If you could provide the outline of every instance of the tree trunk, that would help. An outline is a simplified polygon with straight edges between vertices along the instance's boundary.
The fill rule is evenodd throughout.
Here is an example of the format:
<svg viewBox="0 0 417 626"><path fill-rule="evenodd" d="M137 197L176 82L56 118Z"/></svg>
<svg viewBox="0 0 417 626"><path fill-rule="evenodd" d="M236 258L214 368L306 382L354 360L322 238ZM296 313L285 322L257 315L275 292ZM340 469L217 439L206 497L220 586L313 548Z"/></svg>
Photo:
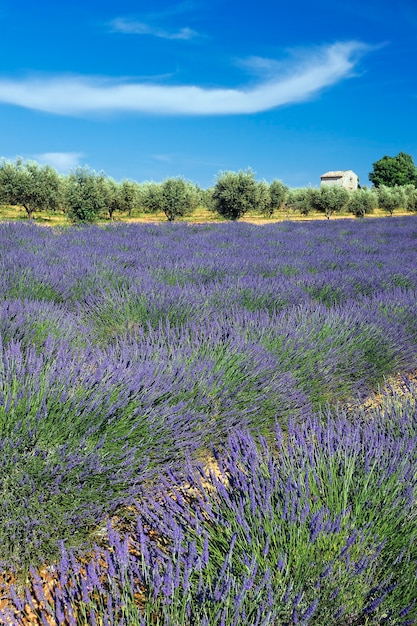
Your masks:
<svg viewBox="0 0 417 626"><path fill-rule="evenodd" d="M34 209L25 205L23 205L26 211L28 218L29 219L33 219L33 217Z"/></svg>

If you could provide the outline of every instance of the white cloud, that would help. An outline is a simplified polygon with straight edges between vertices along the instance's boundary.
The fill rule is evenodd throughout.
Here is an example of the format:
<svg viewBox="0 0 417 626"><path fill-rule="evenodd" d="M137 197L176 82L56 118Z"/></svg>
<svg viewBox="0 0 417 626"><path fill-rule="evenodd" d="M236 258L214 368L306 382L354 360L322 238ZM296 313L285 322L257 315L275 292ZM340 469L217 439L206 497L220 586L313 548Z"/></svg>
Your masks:
<svg viewBox="0 0 417 626"><path fill-rule="evenodd" d="M128 34L150 35L165 39L176 40L189 40L198 36L197 32L187 27L182 28L176 31L170 31L141 21L137 21L125 18L118 18L113 20L110 25L113 32L118 32Z"/></svg>
<svg viewBox="0 0 417 626"><path fill-rule="evenodd" d="M85 154L78 152L45 152L47 153L36 154L32 156L36 161L42 164L47 164L53 167L60 172L65 173L79 165L80 160Z"/></svg>
<svg viewBox="0 0 417 626"><path fill-rule="evenodd" d="M258 76L271 77L278 74L285 69L285 62L275 60L256 56L253 56L242 59L236 59L236 65L253 74Z"/></svg>
<svg viewBox="0 0 417 626"><path fill-rule="evenodd" d="M315 49L286 64L278 63L274 73L270 72L258 84L239 88L206 88L193 85L175 86L146 83L137 83L100 77L62 76L47 78L29 78L25 80L14 80L0 79L0 103L9 104L60 115L78 116L105 113L143 113L159 115L215 115L255 113L310 99L323 89L354 75L354 70L361 55L370 50L369 46L359 42L344 42ZM269 67L273 69L275 61L269 61Z"/></svg>
<svg viewBox="0 0 417 626"><path fill-rule="evenodd" d="M159 26L158 23L165 22L169 19L176 16L193 11L198 7L198 3L188 0L172 5L163 10L155 12L147 13L140 19L129 17L119 17L113 20L108 24L112 32L117 32L125 34L148 35L171 40L188 40L201 36L196 31L188 27L183 27L175 30Z"/></svg>

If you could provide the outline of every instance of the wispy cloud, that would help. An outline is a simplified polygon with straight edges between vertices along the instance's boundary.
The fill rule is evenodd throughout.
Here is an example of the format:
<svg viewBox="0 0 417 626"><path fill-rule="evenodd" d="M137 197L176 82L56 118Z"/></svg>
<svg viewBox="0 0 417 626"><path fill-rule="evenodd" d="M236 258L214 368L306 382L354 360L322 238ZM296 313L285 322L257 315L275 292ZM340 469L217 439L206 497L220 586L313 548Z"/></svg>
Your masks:
<svg viewBox="0 0 417 626"><path fill-rule="evenodd" d="M285 69L285 63L277 60L256 56L252 56L244 58L239 58L235 60L235 64L239 67L250 73L258 76L262 76L266 78L275 76Z"/></svg>
<svg viewBox="0 0 417 626"><path fill-rule="evenodd" d="M358 60L372 48L360 42L344 42L318 48L294 59L287 64L280 63L274 69L274 61L269 61L271 72L255 85L247 85L240 88L206 88L195 85L176 86L146 83L138 83L101 77L61 76L50 78L30 78L23 80L0 79L0 103L4 103L61 115L77 116L108 113L142 113L158 115L216 115L257 113L281 106L308 100L324 89L354 75Z"/></svg>
<svg viewBox="0 0 417 626"><path fill-rule="evenodd" d="M32 156L36 161L42 164L47 164L53 167L61 173L66 173L80 164L80 159L86 156L82 153L78 152L45 152L47 153L36 154Z"/></svg>
<svg viewBox="0 0 417 626"><path fill-rule="evenodd" d="M187 27L171 31L150 24L145 22L126 18L115 18L110 24L112 32L118 32L127 34L150 35L165 39L176 40L189 40L199 36L197 32Z"/></svg>
<svg viewBox="0 0 417 626"><path fill-rule="evenodd" d="M170 6L163 10L157 12L147 13L140 18L134 17L118 17L111 21L109 25L111 32L135 35L148 35L171 40L180 40L187 41L201 36L198 32L188 27L174 28L161 25L169 19L195 10L198 6L197 2L185 1Z"/></svg>

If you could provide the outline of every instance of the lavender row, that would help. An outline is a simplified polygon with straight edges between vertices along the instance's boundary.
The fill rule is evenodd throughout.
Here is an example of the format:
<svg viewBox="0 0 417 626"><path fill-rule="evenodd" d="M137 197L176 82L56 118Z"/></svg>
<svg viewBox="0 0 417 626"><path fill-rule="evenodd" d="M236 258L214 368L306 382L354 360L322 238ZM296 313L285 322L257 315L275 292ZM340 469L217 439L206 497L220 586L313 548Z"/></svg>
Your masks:
<svg viewBox="0 0 417 626"><path fill-rule="evenodd" d="M347 318L336 311L329 312L322 306L308 312L297 310L298 316L241 314L239 332L230 328L225 317L209 326L195 324L179 329L163 326L105 348L71 349L68 343L47 336L41 351L20 342L8 341L0 350L2 478L1 488L4 507L0 513L0 531L2 535L2 558L7 561L41 562L51 557L60 539L69 537L75 543L85 538L106 514L129 502L144 481L150 481L155 469L180 463L185 455L200 455L213 442L222 443L235 428L247 428L268 435L277 419L284 425L290 417L301 423L323 402L351 397L354 392L364 392L372 378L377 378L394 366L403 367L413 363L415 349L402 325L389 320L386 325L370 324L362 311Z"/></svg>
<svg viewBox="0 0 417 626"><path fill-rule="evenodd" d="M220 442L237 426L271 425L279 405L282 416L303 409L308 404L305 395L297 389L294 378L289 374L276 372L276 360L258 345L236 340L226 346L219 341L205 339L197 353L195 345L187 347L179 338L169 344L158 338L147 337L139 343L126 342L106 350L95 348L73 351L68 345L48 337L41 352L20 342L10 341L0 348L0 426L1 430L0 485L3 505L0 511L1 558L5 566L27 567L31 564L46 562L56 554L59 540L66 538L73 546L85 541L106 515L131 502L140 487L154 477L155 471L167 466L177 467L187 454L199 454L214 441ZM266 375L269 379L268 394L264 394Z"/></svg>
<svg viewBox="0 0 417 626"><path fill-rule="evenodd" d="M287 434L278 426L273 444L259 443L241 430L230 436L226 446L216 451L217 470L210 471L192 462L186 473L164 472L158 487L141 495L136 502L136 512L118 519L119 531L107 524L107 540L82 560L61 544L61 562L49 571L55 585L49 585L34 571L24 596L13 588L7 590L8 606L0 616L7 624L21 625L28 616L33 624L81 625L96 624L147 626L186 624L211 626L248 624L252 626L369 624L412 625L417 617L416 577L417 559L417 529L415 518L417 443L416 387L405 380L406 394L388 394L381 407L370 412L356 411L355 418L342 412L308 418L302 425L290 423Z"/></svg>
<svg viewBox="0 0 417 626"><path fill-rule="evenodd" d="M101 527L103 518L129 504L161 468L179 466L186 455L199 458L213 442L220 446L235 429L247 429L269 437L277 419L284 429L289 418L301 424L325 403L335 404L369 392L388 373L416 368L417 321L415 252L417 245L417 219L412 218L363 222L256 227L243 224L138 226L53 230L20 223L0 225L0 312L0 396L1 493L4 506L0 512L1 561L8 567L24 568L56 558L59 541L65 539L70 547L89 543L93 530Z"/></svg>
<svg viewBox="0 0 417 626"><path fill-rule="evenodd" d="M3 299L41 299L60 304L85 318L95 329L106 320L104 311L95 326L92 313L107 307L108 317L115 316L114 328L108 323L110 336L123 331L129 323L154 324L168 316L173 323L198 319L202 311L209 314L215 309L227 310L231 307L275 311L298 303L321 302L329 306L378 292L389 292L394 286L416 290L417 272L414 261L416 249L416 218L409 217L355 222L273 224L261 227L244 224L196 225L114 225L106 229L95 227L54 231L25 224L2 224L0 230L2 270L0 292ZM117 295L132 302L132 309L108 304Z"/></svg>

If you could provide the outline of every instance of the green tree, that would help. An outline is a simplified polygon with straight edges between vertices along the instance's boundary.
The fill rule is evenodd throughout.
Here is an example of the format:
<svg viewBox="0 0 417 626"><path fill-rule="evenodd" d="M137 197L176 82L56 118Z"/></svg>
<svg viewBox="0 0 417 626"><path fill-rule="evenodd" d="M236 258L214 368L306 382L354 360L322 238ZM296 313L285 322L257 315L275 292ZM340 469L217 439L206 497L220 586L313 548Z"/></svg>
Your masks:
<svg viewBox="0 0 417 626"><path fill-rule="evenodd" d="M146 213L157 213L163 211L163 206L161 188L161 184L151 181L147 181L139 185L138 194L138 200L140 208Z"/></svg>
<svg viewBox="0 0 417 626"><path fill-rule="evenodd" d="M417 185L417 169L411 156L401 151L396 157L384 156L373 164L373 171L369 173L369 179L376 188L381 185L385 185L389 187L400 186L410 184Z"/></svg>
<svg viewBox="0 0 417 626"><path fill-rule="evenodd" d="M286 196L285 203L286 209L295 212L299 212L303 215L307 215L314 207L314 198L318 190L311 188L295 188L289 190Z"/></svg>
<svg viewBox="0 0 417 626"><path fill-rule="evenodd" d="M139 186L137 182L127 179L123 179L119 185L119 210L128 214L129 218L132 214L132 211L138 206L139 200Z"/></svg>
<svg viewBox="0 0 417 626"><path fill-rule="evenodd" d="M102 190L104 198L104 203L108 213L109 219L113 220L115 211L121 211L121 197L119 193L119 186L115 180L111 178L106 178L103 182L103 188Z"/></svg>
<svg viewBox="0 0 417 626"><path fill-rule="evenodd" d="M54 211L60 208L62 188L60 177L55 169L48 165L40 165L33 161L24 162L20 157L13 163L3 159L0 164L0 202L24 207L29 219L32 219L35 212L50 210Z"/></svg>
<svg viewBox="0 0 417 626"><path fill-rule="evenodd" d="M104 200L105 204L110 220L113 220L115 212L125 212L131 215L133 209L137 204L137 184L127 180L117 183L113 178L105 178L103 182L102 181Z"/></svg>
<svg viewBox="0 0 417 626"><path fill-rule="evenodd" d="M199 204L206 209L211 212L215 212L215 209L213 199L213 187L210 187L206 189L199 189Z"/></svg>
<svg viewBox="0 0 417 626"><path fill-rule="evenodd" d="M196 186L182 178L167 178L161 183L148 182L141 185L139 192L140 204L146 212L151 213L164 212L169 221L173 221L178 217L183 217L191 214L199 204L200 198L199 190Z"/></svg>
<svg viewBox="0 0 417 626"><path fill-rule="evenodd" d="M59 196L59 209L65 214L67 214L67 205L66 201L67 195L67 191L69 183L69 179L67 175L62 174L58 174L59 178L59 187L60 191Z"/></svg>
<svg viewBox="0 0 417 626"><path fill-rule="evenodd" d="M417 212L417 188L413 185L409 184L404 186L403 189L405 201L405 207L407 211L413 212Z"/></svg>
<svg viewBox="0 0 417 626"><path fill-rule="evenodd" d="M107 206L109 189L111 186L102 172L98 173L87 167L78 167L69 174L65 192L65 200L68 216L73 222L84 222L88 223L96 221L108 209Z"/></svg>
<svg viewBox="0 0 417 626"><path fill-rule="evenodd" d="M335 185L324 185L315 191L312 200L314 209L325 214L326 218L329 219L333 213L337 213L343 210L347 206L349 199L349 193L345 188Z"/></svg>
<svg viewBox="0 0 417 626"><path fill-rule="evenodd" d="M173 221L178 217L184 217L192 214L199 202L199 196L197 188L191 183L182 178L168 178L161 183L162 208L168 220Z"/></svg>
<svg viewBox="0 0 417 626"><path fill-rule="evenodd" d="M256 208L258 212L267 217L272 217L273 213L273 208L271 200L270 189L268 184L264 181L256 182Z"/></svg>
<svg viewBox="0 0 417 626"><path fill-rule="evenodd" d="M257 184L255 180L254 173L249 169L245 171L234 172L230 171L220 173L215 184L213 191L213 205L216 211L225 218L233 221L237 220L250 210L255 210L257 206Z"/></svg>
<svg viewBox="0 0 417 626"><path fill-rule="evenodd" d="M378 204L378 200L375 191L361 188L350 193L349 201L347 207L348 211L358 217L363 218L366 214L373 213Z"/></svg>
<svg viewBox="0 0 417 626"><path fill-rule="evenodd" d="M400 208L404 208L406 205L406 198L404 189L404 186L389 187L385 185L380 185L377 189L378 206L383 210L392 215L394 211ZM412 186L414 190L414 186L410 185Z"/></svg>
<svg viewBox="0 0 417 626"><path fill-rule="evenodd" d="M269 190L271 201L271 216L275 210L279 210L284 206L286 196L288 192L288 188L282 181L275 179L270 183Z"/></svg>

